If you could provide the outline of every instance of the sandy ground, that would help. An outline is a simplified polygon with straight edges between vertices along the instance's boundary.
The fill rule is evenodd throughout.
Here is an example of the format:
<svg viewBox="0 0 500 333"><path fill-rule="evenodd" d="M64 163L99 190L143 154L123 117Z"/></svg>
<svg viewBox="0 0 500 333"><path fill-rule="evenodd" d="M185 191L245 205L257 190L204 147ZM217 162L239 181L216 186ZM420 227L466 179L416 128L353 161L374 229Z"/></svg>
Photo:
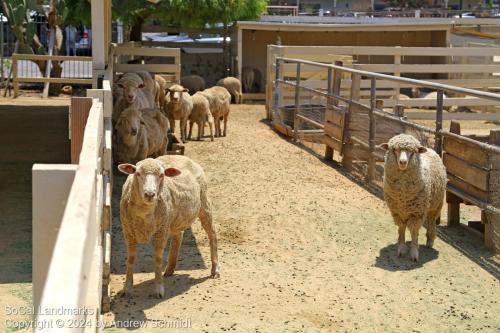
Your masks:
<svg viewBox="0 0 500 333"><path fill-rule="evenodd" d="M136 267L134 294L129 300L119 294L124 281L126 253L119 220L116 216L113 221L112 286L112 311L104 317L111 331L125 331L133 328L118 328L128 321L138 321L147 326L139 331L153 331L161 320L187 319L192 328L180 331L205 332L235 331L244 332L406 332L497 332L500 328L500 309L499 258L486 251L479 236L464 229L440 227L434 250L422 246L420 262L414 264L407 258L397 258L395 245L397 230L382 200L349 178L336 162L326 163L310 149L292 143L274 132L263 119L266 114L262 106L233 107L227 137L209 141L187 143L186 154L204 166L210 185L209 192L214 204L214 218L218 232L221 279L208 279L210 265L208 240L198 221L185 235L177 270L173 277L165 279L166 297L161 300L153 298L152 246L141 246ZM124 178L117 175L114 190L119 192ZM114 215L118 216L118 196L114 197ZM424 244L425 237L422 231L420 244Z"/></svg>

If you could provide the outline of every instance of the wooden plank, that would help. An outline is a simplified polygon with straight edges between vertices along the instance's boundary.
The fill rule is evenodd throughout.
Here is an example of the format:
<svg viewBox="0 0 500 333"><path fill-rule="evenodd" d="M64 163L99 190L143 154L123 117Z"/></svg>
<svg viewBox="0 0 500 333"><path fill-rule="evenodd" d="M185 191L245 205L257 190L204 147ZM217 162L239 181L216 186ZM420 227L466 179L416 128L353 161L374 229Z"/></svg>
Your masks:
<svg viewBox="0 0 500 333"><path fill-rule="evenodd" d="M337 124L329 121L325 121L324 129L326 134L327 134L331 137L336 139L342 142L344 128L343 123Z"/></svg>
<svg viewBox="0 0 500 333"><path fill-rule="evenodd" d="M44 55L24 54L14 54L12 55L13 59L22 60L42 61L46 61L50 59L54 61L79 61L92 62L93 58L92 57L80 56L71 56L49 55Z"/></svg>
<svg viewBox="0 0 500 333"><path fill-rule="evenodd" d="M497 113L468 113L460 112L452 113L446 112L442 114L444 120L465 120L470 121L477 120L475 121L488 120L500 120L500 115ZM435 110L426 110L428 111L416 112L408 112L405 114L409 119L414 120L436 120L436 114Z"/></svg>
<svg viewBox="0 0 500 333"><path fill-rule="evenodd" d="M73 97L71 100L70 113L70 117L71 147L71 164L78 164L83 143L84 137L85 128L90 111L94 99L87 97Z"/></svg>
<svg viewBox="0 0 500 333"><path fill-rule="evenodd" d="M54 83L66 84L85 85L92 85L93 81L93 79L88 79L66 78L55 78L35 77L19 77L15 79L15 82L24 83L43 83L47 82Z"/></svg>
<svg viewBox="0 0 500 333"><path fill-rule="evenodd" d="M399 65L393 64L359 64L359 69L367 71L382 73L393 73L397 72L404 73L446 73L444 74L453 73L491 73L500 72L500 65L492 64L419 64L403 64Z"/></svg>
<svg viewBox="0 0 500 333"><path fill-rule="evenodd" d="M443 156L443 161L448 173L453 175L462 179L466 182L484 191L488 191L488 182L489 178L488 171L482 169L470 164L463 160L446 153Z"/></svg>
<svg viewBox="0 0 500 333"><path fill-rule="evenodd" d="M474 186L460 178L457 177L450 172L447 173L448 176L449 184L462 191L469 194L470 195L477 198L482 201L487 202L488 194L487 192L480 189Z"/></svg>
<svg viewBox="0 0 500 333"><path fill-rule="evenodd" d="M451 48L447 47L409 47L377 46L315 46L313 51L317 54L350 55L385 55L389 56L393 55L410 56L453 56L457 57L468 56L478 56L491 57L499 54L500 47L485 48L479 47L455 47ZM311 46L285 46L287 55L297 57L296 55L307 54L311 52Z"/></svg>
<svg viewBox="0 0 500 333"><path fill-rule="evenodd" d="M470 98L445 98L443 102L443 106L495 106L500 105L500 101L498 101L487 99L472 97ZM392 107L397 104L405 105L403 106L408 107L431 107L435 108L436 104L436 100L434 99L417 98L405 100L401 100L397 101L391 98L387 99L383 99L384 107ZM367 100L366 99L362 99L361 102L366 104Z"/></svg>
<svg viewBox="0 0 500 333"><path fill-rule="evenodd" d="M454 137L445 136L443 140L443 147L447 154L460 158L467 161L468 163L476 165L483 168L487 167L488 159L488 153L482 150L479 144L475 145L468 141L458 139Z"/></svg>
<svg viewBox="0 0 500 333"><path fill-rule="evenodd" d="M133 56L140 56L163 57L180 57L180 48L171 48L153 47L149 48L143 47L134 47L130 46L118 45L115 49L115 55L118 56L122 55Z"/></svg>
<svg viewBox="0 0 500 333"><path fill-rule="evenodd" d="M341 151L342 149L343 144L342 141L338 140L339 139L334 138L329 135L325 133L325 135L323 139L323 142L327 145L333 148L334 150Z"/></svg>
<svg viewBox="0 0 500 333"><path fill-rule="evenodd" d="M115 72L120 73L130 72L137 71L146 71L156 73L179 73L179 66L174 64L114 64Z"/></svg>

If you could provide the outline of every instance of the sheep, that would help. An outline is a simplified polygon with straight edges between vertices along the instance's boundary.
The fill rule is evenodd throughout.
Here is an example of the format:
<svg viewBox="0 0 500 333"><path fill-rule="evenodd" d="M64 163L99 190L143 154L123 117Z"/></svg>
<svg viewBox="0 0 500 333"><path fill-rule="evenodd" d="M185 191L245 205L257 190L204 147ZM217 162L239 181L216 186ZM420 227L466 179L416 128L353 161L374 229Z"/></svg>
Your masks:
<svg viewBox="0 0 500 333"><path fill-rule="evenodd" d="M123 111L115 124L116 136L116 155L119 162L136 162L151 156L160 156L166 154L168 142L168 122L165 116L158 110L153 109L140 111L133 105Z"/></svg>
<svg viewBox="0 0 500 333"><path fill-rule="evenodd" d="M415 98L419 98L435 100L437 101L437 91L425 92L422 91L418 88L412 88L412 97ZM434 107L426 106L420 108L424 109L434 109ZM443 93L443 101L447 99L448 97L447 95ZM451 108L448 106L443 108L443 109L448 111Z"/></svg>
<svg viewBox="0 0 500 333"><path fill-rule="evenodd" d="M227 126L227 122L230 110L230 106L231 96L229 92L223 87L215 86L210 88L203 91L203 95L209 100L211 111L215 121L215 135L219 137L222 136L226 136ZM224 131L222 135L220 122L222 119L224 122Z"/></svg>
<svg viewBox="0 0 500 333"><path fill-rule="evenodd" d="M156 107L160 109L164 107L165 101L165 92L167 88L167 82L163 77L159 75L155 75L154 77L155 85L155 99Z"/></svg>
<svg viewBox="0 0 500 333"><path fill-rule="evenodd" d="M427 246L432 248L436 233L436 224L439 224L439 220L443 203L447 180L446 170L440 157L434 150L422 146L418 140L412 136L404 134L400 134L391 138L388 143L384 143L379 146L386 151L383 186L384 192L384 199L387 204L395 223L399 227L398 248L397 252L399 257L406 252L405 237L405 231L408 226L412 237L410 252L411 259L417 262L419 257L418 248L418 239L419 229L424 224L427 228Z"/></svg>
<svg viewBox="0 0 500 333"><path fill-rule="evenodd" d="M164 273L165 277L173 275L175 268L184 231L189 228L198 216L209 240L211 257L211 278L220 278L217 248L217 238L212 219L212 207L207 194L207 182L202 167L187 157L180 155L169 155L153 159L149 158L141 161L136 164L119 164L118 169L128 176L123 186L120 204L120 217L125 240L127 244L127 261L126 278L123 291L125 295L130 295L133 287L133 275L137 244L143 244L153 241L155 256L154 264L155 278L155 295L159 298L164 298L164 287L162 273L162 258L168 235L172 239L166 269Z"/></svg>
<svg viewBox="0 0 500 333"><path fill-rule="evenodd" d="M205 122L206 123L208 122L210 133L211 141L214 141L213 129L214 127L214 120L212 114L210 110L210 106L209 102L202 92L198 92L192 96L193 106L192 111L189 117L190 126L189 130L188 139L191 139L192 131L194 123L196 123L198 128L198 135L197 139L200 140L204 133Z"/></svg>
<svg viewBox="0 0 500 333"><path fill-rule="evenodd" d="M254 69L249 67L243 67L242 71L242 75L243 91L247 93L248 93L252 92L253 84L254 86L255 73Z"/></svg>
<svg viewBox="0 0 500 333"><path fill-rule="evenodd" d="M241 84L239 80L237 78L233 77L225 77L227 78L220 79L217 83L216 85L219 86L226 88L231 95L234 99L235 100L235 104L241 104L242 102L242 95Z"/></svg>
<svg viewBox="0 0 500 333"><path fill-rule="evenodd" d="M188 75L190 76L185 76L180 78L180 84L184 87L188 89L191 95L194 95L196 92L204 90L206 85L204 80L201 76L197 75Z"/></svg>
<svg viewBox="0 0 500 333"><path fill-rule="evenodd" d="M166 98L164 110L166 111L168 119L170 123L171 132L175 132L175 120L180 120L181 141L186 142L186 132L187 122L191 113L193 106L192 97L188 94L189 90L185 88L181 85L175 84L167 89L168 93L168 97Z"/></svg>
<svg viewBox="0 0 500 333"><path fill-rule="evenodd" d="M118 119L122 111L132 105L134 105L138 110L147 109L152 109L155 107L154 96L154 81L151 89L151 83L146 77L147 86L143 78L147 76L145 72L140 74L131 72L129 73L125 73L118 81L116 85L119 88L112 93L116 98L115 104L114 102L112 119L114 124Z"/></svg>

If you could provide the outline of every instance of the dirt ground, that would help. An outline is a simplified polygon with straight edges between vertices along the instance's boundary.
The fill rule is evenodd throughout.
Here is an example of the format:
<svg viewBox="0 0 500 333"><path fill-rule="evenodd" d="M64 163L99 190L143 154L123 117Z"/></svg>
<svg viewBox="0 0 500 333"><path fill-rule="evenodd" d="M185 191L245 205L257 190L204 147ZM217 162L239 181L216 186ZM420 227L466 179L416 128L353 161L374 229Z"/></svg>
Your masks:
<svg viewBox="0 0 500 333"><path fill-rule="evenodd" d="M0 104L0 220L0 332L17 331L16 327L9 323L20 323L31 320L29 315L11 315L6 306L15 309L32 306L32 188L31 171L33 163L69 163L70 151L68 136L68 107L58 103L47 104L51 107L39 106L26 106L15 100L8 101L4 100Z"/></svg>
<svg viewBox="0 0 500 333"><path fill-rule="evenodd" d="M191 328L183 331L204 332L236 331L243 332L467 332L471 331L498 332L500 307L500 260L485 249L479 236L463 228L440 228L434 250L421 246L420 262L412 264L408 257L397 258L395 245L397 230L383 201L348 177L337 162L326 163L311 149L293 143L274 132L264 120L265 112L263 106L233 106L226 138L187 143L186 155L198 161L204 168L209 180L209 191L214 207L214 217L219 239L220 279L210 279L209 245L206 235L198 222L184 236L178 268L172 277L165 279L166 297L161 300L153 298L152 250L150 245L140 247L136 269L134 291L132 299L123 298L119 293L124 281L126 252L118 216L118 195L114 202L112 270L112 311L104 317L111 331L126 331L124 321L139 321L147 326L139 331L156 331L153 327L163 320L188 319ZM124 178L116 175L114 191L120 191ZM421 232L420 245L425 243L425 232Z"/></svg>

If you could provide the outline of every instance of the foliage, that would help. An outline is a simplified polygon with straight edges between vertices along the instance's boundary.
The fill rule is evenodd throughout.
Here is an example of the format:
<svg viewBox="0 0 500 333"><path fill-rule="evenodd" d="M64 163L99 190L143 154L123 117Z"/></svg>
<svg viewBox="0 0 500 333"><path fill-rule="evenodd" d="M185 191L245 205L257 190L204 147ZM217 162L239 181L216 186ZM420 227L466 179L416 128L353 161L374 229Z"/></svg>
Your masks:
<svg viewBox="0 0 500 333"><path fill-rule="evenodd" d="M418 8L425 7L426 4L427 6L427 1L423 0L388 0L389 5L395 7L406 8L404 7L413 8Z"/></svg>

